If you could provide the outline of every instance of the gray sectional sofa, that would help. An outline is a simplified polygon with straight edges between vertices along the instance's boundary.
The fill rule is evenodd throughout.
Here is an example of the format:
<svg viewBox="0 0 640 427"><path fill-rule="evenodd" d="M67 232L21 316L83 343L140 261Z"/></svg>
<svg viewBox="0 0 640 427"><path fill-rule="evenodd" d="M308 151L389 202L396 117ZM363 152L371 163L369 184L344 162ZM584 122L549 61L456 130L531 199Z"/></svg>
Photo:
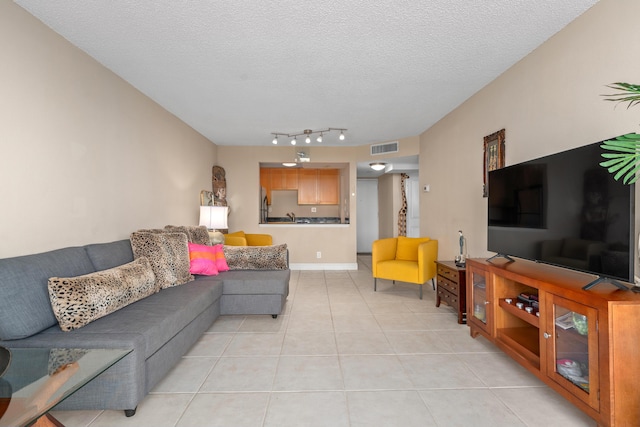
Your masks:
<svg viewBox="0 0 640 427"><path fill-rule="evenodd" d="M0 345L9 348L33 347L80 348L121 348L133 351L58 406L59 410L94 409L109 409L124 410L127 416L133 415L138 404L170 370L221 314L269 314L275 317L282 312L289 290L290 270L239 270L223 272L216 276L196 276L195 280L182 285L163 289L79 328L69 331L62 331L53 312L47 286L49 277L73 277L117 267L133 261L134 257L129 239L114 242L67 248L37 254L4 259L0 259Z"/></svg>

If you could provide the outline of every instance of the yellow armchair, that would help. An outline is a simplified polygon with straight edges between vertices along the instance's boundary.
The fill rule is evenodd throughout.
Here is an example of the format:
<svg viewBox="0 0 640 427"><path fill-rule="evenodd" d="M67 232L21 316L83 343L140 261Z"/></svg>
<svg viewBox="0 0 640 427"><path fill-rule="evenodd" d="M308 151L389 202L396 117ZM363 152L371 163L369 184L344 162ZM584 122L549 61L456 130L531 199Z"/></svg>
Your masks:
<svg viewBox="0 0 640 427"><path fill-rule="evenodd" d="M413 238L400 236L396 238L387 238L374 241L372 245L372 274L374 278L374 291L377 291L377 278L383 279L413 283L420 286L420 299L422 299L422 285L430 279L435 290L436 263L438 247L437 240L433 240L427 237Z"/></svg>
<svg viewBox="0 0 640 427"><path fill-rule="evenodd" d="M224 244L230 246L268 246L273 245L272 235L268 234L244 233L244 231L239 231L225 235L225 240Z"/></svg>

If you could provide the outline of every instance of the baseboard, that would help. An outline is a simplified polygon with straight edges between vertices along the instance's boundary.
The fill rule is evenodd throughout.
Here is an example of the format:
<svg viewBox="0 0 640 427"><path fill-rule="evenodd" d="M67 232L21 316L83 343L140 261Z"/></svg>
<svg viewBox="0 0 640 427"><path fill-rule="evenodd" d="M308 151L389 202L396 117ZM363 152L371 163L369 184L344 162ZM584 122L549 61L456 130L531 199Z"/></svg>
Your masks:
<svg viewBox="0 0 640 427"><path fill-rule="evenodd" d="M291 263L288 267L292 270L358 270L358 263Z"/></svg>

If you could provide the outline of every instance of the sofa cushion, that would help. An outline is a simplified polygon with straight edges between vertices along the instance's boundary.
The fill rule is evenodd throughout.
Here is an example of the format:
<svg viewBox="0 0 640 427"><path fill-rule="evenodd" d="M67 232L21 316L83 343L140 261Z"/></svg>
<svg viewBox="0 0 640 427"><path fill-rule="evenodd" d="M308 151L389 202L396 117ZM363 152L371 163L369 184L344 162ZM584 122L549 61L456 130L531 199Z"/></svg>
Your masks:
<svg viewBox="0 0 640 427"><path fill-rule="evenodd" d="M211 245L210 236L208 231L205 226L178 226L166 225L165 230L169 232L182 232L186 234L189 242L202 245Z"/></svg>
<svg viewBox="0 0 640 427"><path fill-rule="evenodd" d="M215 249L213 246L201 245L189 243L190 271L191 274L204 275L217 275L219 272L217 267Z"/></svg>
<svg viewBox="0 0 640 427"><path fill-rule="evenodd" d="M128 263L134 260L130 241L127 239L108 243L92 244L85 246L86 251L96 271L105 270Z"/></svg>
<svg viewBox="0 0 640 427"><path fill-rule="evenodd" d="M83 247L71 247L43 253L4 259L0 259L0 285L3 289L3 298L0 298L0 340L11 340L29 337L58 323L52 309L47 288L47 282L50 276L74 276L86 274L95 271L91 261Z"/></svg>
<svg viewBox="0 0 640 427"><path fill-rule="evenodd" d="M224 245L223 248L225 257L230 270L283 270L288 269L287 248L285 244L270 246L248 246L244 247L238 246L230 246Z"/></svg>
<svg viewBox="0 0 640 427"><path fill-rule="evenodd" d="M72 335L103 336L108 337L121 335L126 336L131 334L143 337L143 347L139 349L143 354L145 359L150 357L200 315L203 311L214 309L222 294L222 282L218 276L198 276L200 280L194 281L182 286L167 288L126 306L111 315L105 316L81 328L68 332L63 332L57 327L59 342L70 340Z"/></svg>
<svg viewBox="0 0 640 427"><path fill-rule="evenodd" d="M53 311L62 330L67 331L79 328L97 319L120 309L131 303L155 293L159 290L155 280L155 276L147 258L141 257L130 263L110 269L75 277L65 278L53 277L49 279L48 284L49 294Z"/></svg>
<svg viewBox="0 0 640 427"><path fill-rule="evenodd" d="M418 246L422 243L428 242L432 239L428 238L412 238L403 236L399 236L397 244L396 257L397 260L416 261L418 260Z"/></svg>
<svg viewBox="0 0 640 427"><path fill-rule="evenodd" d="M278 294L288 296L288 287L290 276L290 270L283 270L273 271L266 275L264 272L255 270L237 270L231 271L219 276L223 281L223 295L255 295Z"/></svg>
<svg viewBox="0 0 640 427"><path fill-rule="evenodd" d="M226 260L224 252L223 245L222 244L218 244L213 246L215 253L215 259L217 268L219 272L225 272L230 270L230 269Z"/></svg>
<svg viewBox="0 0 640 427"><path fill-rule="evenodd" d="M189 258L188 242L187 237L184 233L169 233L165 232L159 233L143 231L138 231L131 234L131 242L134 258L145 257L149 260L157 281L161 289L184 284L194 279L189 272L190 265Z"/></svg>

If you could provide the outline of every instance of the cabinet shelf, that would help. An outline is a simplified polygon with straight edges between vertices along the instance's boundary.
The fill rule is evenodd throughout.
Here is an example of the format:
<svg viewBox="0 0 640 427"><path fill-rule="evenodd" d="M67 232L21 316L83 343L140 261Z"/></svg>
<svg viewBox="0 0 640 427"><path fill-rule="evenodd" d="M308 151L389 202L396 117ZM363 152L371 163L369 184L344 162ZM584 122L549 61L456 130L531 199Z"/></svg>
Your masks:
<svg viewBox="0 0 640 427"><path fill-rule="evenodd" d="M499 306L506 311L511 314L517 317L535 327L539 329L540 318L533 313L527 313L524 309L520 309L514 305L515 303L510 304L505 301L505 299L499 299ZM517 299L513 298L514 303Z"/></svg>
<svg viewBox="0 0 640 427"><path fill-rule="evenodd" d="M525 327L521 328L506 328L498 329L497 334L498 339L502 341L510 348L530 362L536 369L540 369L540 354L539 331L537 328L531 327Z"/></svg>

